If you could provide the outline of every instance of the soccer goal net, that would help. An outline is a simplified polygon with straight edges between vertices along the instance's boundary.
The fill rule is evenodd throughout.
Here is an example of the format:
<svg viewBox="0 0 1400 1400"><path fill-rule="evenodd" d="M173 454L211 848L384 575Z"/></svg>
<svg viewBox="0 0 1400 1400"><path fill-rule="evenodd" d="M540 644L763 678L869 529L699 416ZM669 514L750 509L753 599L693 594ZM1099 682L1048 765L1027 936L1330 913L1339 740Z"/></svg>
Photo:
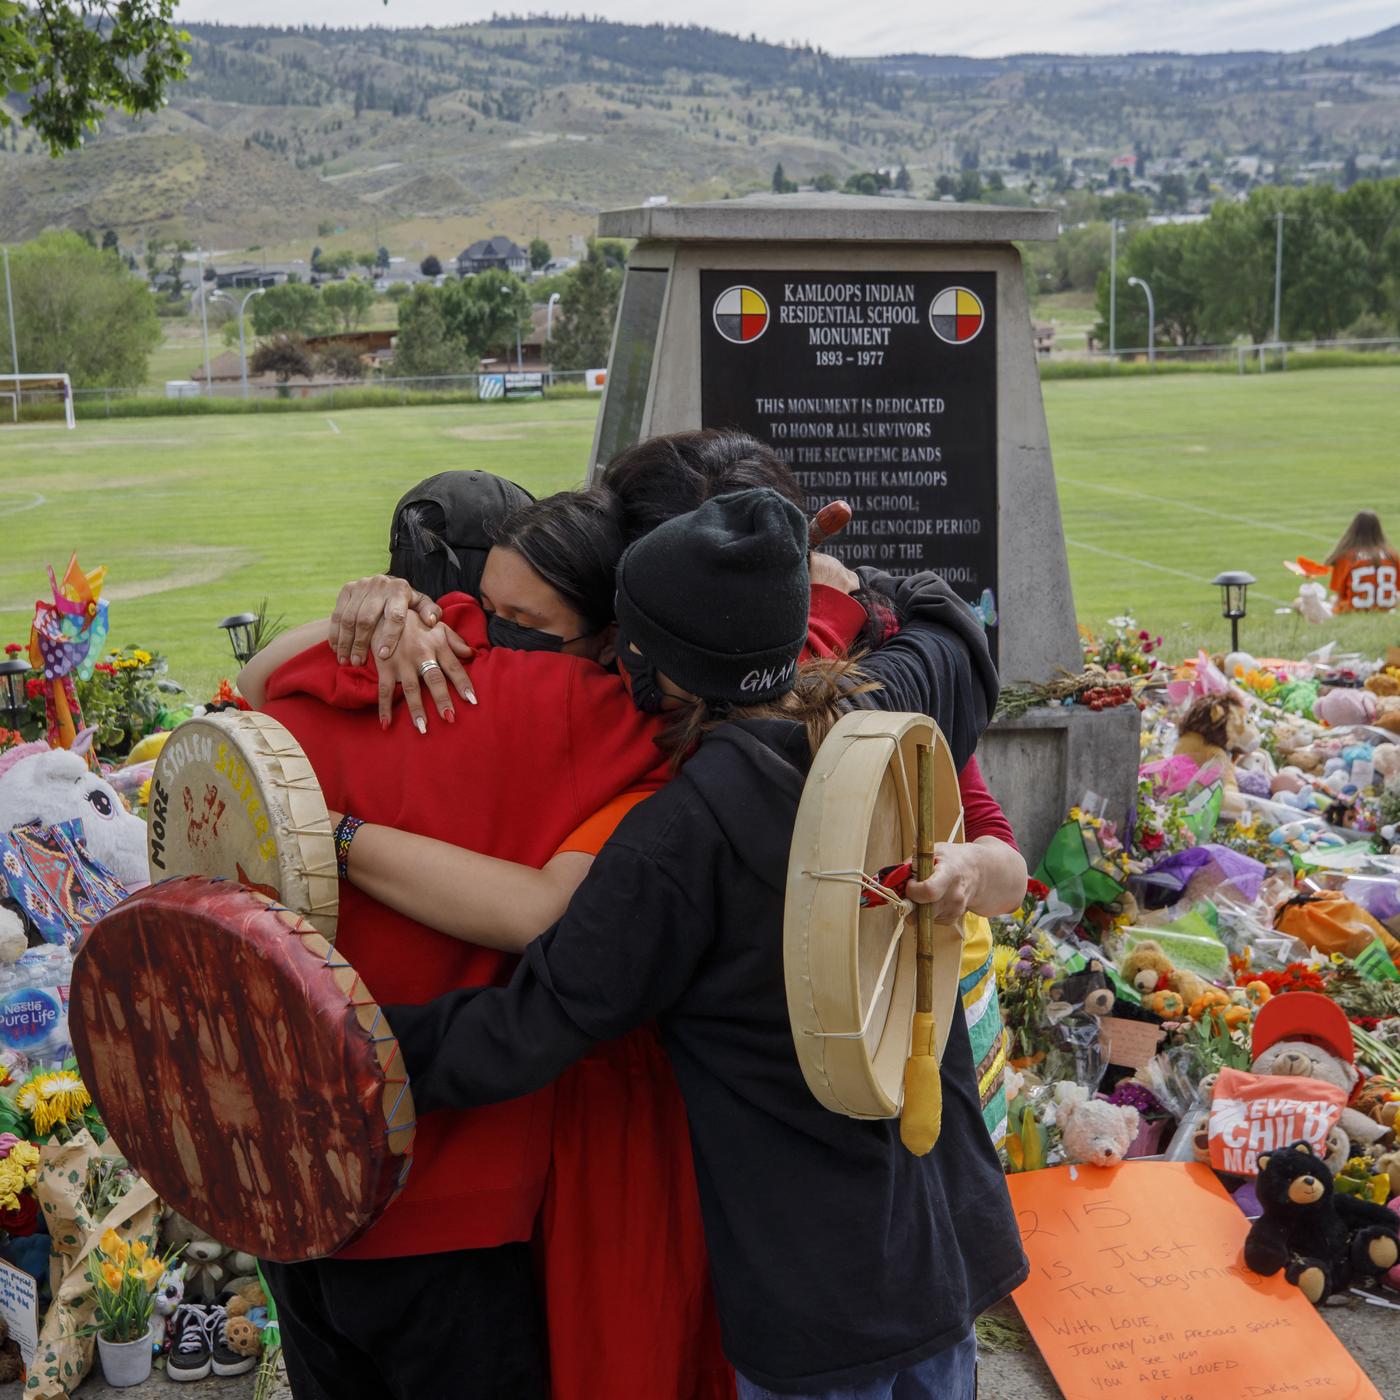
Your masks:
<svg viewBox="0 0 1400 1400"><path fill-rule="evenodd" d="M71 384L68 374L0 373L0 414L8 404L11 422L18 423L22 405L60 404L67 428L75 429L75 419Z"/></svg>

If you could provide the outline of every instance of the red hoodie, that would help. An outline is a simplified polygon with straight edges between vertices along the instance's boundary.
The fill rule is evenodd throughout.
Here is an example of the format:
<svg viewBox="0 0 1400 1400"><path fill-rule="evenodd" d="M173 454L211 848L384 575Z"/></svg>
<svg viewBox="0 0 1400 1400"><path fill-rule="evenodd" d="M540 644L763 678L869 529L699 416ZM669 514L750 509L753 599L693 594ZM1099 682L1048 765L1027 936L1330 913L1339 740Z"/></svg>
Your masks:
<svg viewBox="0 0 1400 1400"><path fill-rule="evenodd" d="M417 732L405 707L398 705L387 733L379 727L375 667L341 667L327 645L316 645L282 665L268 681L266 710L287 727L308 754L330 806L376 822L535 867L544 866L568 834L622 790L664 782L667 757L654 745L660 722L637 711L618 675L584 659L490 647L480 606L461 594L443 600L445 622L479 651L470 668L480 704L455 704L456 724L434 721L426 737ZM488 1246L529 1239L543 1192L549 1161L553 1089L469 1113L430 1114L418 1124L414 1162L404 1190L373 1228L337 1256L352 1259L398 1257ZM391 910L342 881L336 943L380 1003L424 1003L451 989L507 982L516 957L449 938Z"/></svg>

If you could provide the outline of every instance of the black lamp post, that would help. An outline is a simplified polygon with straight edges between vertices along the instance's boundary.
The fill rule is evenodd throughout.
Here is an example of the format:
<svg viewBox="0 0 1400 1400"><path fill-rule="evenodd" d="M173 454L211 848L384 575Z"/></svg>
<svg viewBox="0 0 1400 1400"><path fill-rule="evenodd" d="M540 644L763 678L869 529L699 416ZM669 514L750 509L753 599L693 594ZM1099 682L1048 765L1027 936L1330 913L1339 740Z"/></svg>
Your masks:
<svg viewBox="0 0 1400 1400"><path fill-rule="evenodd" d="M227 631L234 656L241 664L246 664L253 656L255 630L258 619L258 614L246 612L225 617L218 625Z"/></svg>
<svg viewBox="0 0 1400 1400"><path fill-rule="evenodd" d="M1244 571L1228 571L1219 574L1211 583L1221 589L1222 617L1230 621L1232 640L1231 650L1236 653L1239 649L1239 623L1246 615L1246 598L1248 586L1257 582L1253 576Z"/></svg>
<svg viewBox="0 0 1400 1400"><path fill-rule="evenodd" d="M4 717L6 727L17 730L28 713L26 682L31 670L29 662L20 655L0 661L0 716Z"/></svg>

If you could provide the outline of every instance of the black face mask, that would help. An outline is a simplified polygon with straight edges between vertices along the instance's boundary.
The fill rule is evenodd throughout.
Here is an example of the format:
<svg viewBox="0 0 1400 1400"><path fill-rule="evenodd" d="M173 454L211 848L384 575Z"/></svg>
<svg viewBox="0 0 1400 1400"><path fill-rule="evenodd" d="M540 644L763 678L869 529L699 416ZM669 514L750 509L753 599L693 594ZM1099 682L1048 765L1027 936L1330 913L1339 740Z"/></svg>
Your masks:
<svg viewBox="0 0 1400 1400"><path fill-rule="evenodd" d="M618 649L618 659L630 682L629 690L634 704L642 713L654 714L660 711L666 695L659 685L655 666L642 655L633 650L625 638L619 635L617 643Z"/></svg>
<svg viewBox="0 0 1400 1400"><path fill-rule="evenodd" d="M492 646L524 651L537 651L560 652L566 644L580 638L564 639L556 635L539 629L531 628L493 613L488 616L487 623L488 638Z"/></svg>

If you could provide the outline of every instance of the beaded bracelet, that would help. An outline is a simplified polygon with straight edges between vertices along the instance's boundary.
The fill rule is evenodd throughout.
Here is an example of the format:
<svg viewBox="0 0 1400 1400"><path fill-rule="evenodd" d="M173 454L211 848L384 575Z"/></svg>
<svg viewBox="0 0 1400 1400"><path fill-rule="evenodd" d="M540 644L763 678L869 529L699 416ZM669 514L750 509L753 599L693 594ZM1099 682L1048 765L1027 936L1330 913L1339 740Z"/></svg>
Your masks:
<svg viewBox="0 0 1400 1400"><path fill-rule="evenodd" d="M361 819L348 814L342 817L335 830L333 837L335 847L338 876L344 880L349 880L348 860L351 843L358 829L366 823Z"/></svg>

